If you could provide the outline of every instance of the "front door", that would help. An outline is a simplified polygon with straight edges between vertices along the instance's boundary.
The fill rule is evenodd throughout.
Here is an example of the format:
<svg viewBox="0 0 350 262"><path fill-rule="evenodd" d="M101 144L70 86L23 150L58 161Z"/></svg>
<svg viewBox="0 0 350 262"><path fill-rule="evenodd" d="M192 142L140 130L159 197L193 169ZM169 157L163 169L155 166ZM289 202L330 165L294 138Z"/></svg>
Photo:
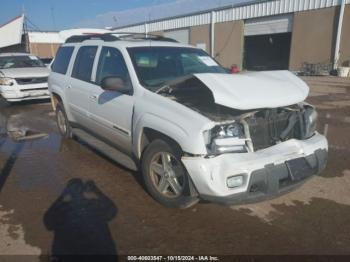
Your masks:
<svg viewBox="0 0 350 262"><path fill-rule="evenodd" d="M91 121L98 127L96 131L99 135L113 144L126 153L130 153L132 149L132 120L134 101L133 95L123 94L116 91L106 91L101 88L101 83L104 78L110 76L116 76L122 78L125 85L131 85L129 74L123 57L121 53L118 49L111 47L102 47L96 72L96 84L91 88L90 103L90 113Z"/></svg>

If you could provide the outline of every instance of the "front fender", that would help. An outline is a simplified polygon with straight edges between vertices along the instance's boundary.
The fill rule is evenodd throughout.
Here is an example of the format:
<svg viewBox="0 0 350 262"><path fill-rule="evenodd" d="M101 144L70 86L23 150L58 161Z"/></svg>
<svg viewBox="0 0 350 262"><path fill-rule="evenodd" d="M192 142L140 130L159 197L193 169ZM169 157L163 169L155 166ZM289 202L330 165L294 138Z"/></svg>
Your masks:
<svg viewBox="0 0 350 262"><path fill-rule="evenodd" d="M169 137L178 143L181 148L184 152L196 154L206 154L206 149L201 137L196 132L190 133L178 124L170 119L166 119L160 116L148 113L137 120L134 126L134 130L133 135L134 139L133 144L133 151L135 155L140 159L142 154L141 141L144 128L149 128L161 133Z"/></svg>
<svg viewBox="0 0 350 262"><path fill-rule="evenodd" d="M188 139L189 135L183 128L175 123L168 119L165 119L159 116L151 114L147 114L140 118L137 122L134 127L134 132L133 151L138 158L140 158L142 153L141 145L141 141L144 128L149 128L168 136L174 140L180 145L183 150L185 150L183 147Z"/></svg>

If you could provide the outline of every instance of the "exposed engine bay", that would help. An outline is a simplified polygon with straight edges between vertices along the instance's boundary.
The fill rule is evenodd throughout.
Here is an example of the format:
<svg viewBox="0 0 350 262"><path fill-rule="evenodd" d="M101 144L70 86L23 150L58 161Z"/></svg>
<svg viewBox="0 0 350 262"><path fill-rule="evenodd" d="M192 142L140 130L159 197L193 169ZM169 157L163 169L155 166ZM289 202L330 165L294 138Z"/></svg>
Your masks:
<svg viewBox="0 0 350 262"><path fill-rule="evenodd" d="M246 140L246 145L247 151L255 151L269 147L290 139L296 139L301 140L309 138L314 134L316 127L316 112L312 106L304 103L300 103L288 106L275 108L266 108L247 110L239 110L220 105L215 103L212 91L206 87L206 85L196 78L192 77L184 79L180 79L160 89L157 93L184 105L201 114L213 121L223 124L213 129L210 135L210 140L207 147L211 147L213 140L219 137L221 139L234 137ZM226 128L231 128L233 135L228 135L224 132L220 132L220 127L223 131ZM234 123L234 127L226 124L228 123Z"/></svg>
<svg viewBox="0 0 350 262"><path fill-rule="evenodd" d="M240 121L249 127L249 137L251 138L255 151L266 148L291 139L303 140L312 136L317 126L311 127L312 123L310 123L308 117L313 109L312 107L301 105L294 105L288 107L273 109L265 109L253 112Z"/></svg>

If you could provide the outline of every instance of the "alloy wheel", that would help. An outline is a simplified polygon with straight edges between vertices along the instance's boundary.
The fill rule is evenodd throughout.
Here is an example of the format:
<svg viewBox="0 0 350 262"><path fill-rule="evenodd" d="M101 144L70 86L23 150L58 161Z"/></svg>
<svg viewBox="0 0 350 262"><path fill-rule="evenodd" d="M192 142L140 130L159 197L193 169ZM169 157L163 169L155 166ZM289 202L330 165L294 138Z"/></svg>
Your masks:
<svg viewBox="0 0 350 262"><path fill-rule="evenodd" d="M153 156L150 166L150 172L151 180L153 184L157 191L166 196L170 198L174 198L178 197L183 194L184 187L185 177L183 169L180 162L171 154L167 152L159 152Z"/></svg>

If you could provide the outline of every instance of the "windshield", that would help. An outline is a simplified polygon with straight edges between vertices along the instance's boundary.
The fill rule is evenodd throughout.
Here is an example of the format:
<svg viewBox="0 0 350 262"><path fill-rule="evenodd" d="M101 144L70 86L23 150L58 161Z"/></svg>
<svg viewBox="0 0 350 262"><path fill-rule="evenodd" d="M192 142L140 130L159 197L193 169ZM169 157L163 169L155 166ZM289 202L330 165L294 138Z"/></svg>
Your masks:
<svg viewBox="0 0 350 262"><path fill-rule="evenodd" d="M2 56L4 57L0 57L0 69L20 68L37 67L45 67L45 66L41 60L40 60L35 56Z"/></svg>
<svg viewBox="0 0 350 262"><path fill-rule="evenodd" d="M166 47L137 47L135 48L129 48L128 51L141 84L152 91L156 91L166 83L177 78L198 73L226 73L226 70L223 68L203 50L192 48Z"/></svg>

